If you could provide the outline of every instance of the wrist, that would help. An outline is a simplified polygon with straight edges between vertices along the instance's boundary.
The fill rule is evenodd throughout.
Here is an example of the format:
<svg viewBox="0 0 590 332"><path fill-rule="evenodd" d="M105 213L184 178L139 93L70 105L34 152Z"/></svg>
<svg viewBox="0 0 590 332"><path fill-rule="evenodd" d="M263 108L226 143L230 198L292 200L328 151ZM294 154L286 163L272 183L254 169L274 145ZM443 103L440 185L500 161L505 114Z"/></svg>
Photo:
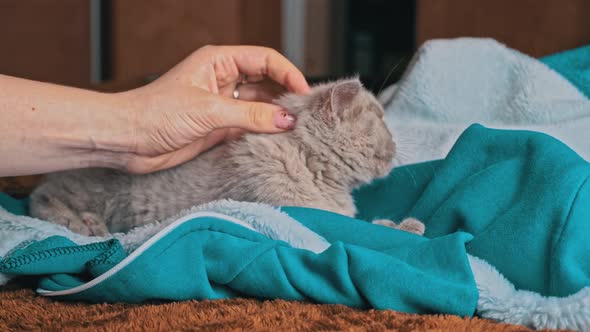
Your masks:
<svg viewBox="0 0 590 332"><path fill-rule="evenodd" d="M95 167L110 167L124 169L135 151L135 108L119 94L108 94L45 83L31 81L0 75L0 131L3 135L3 139L0 143L0 152L5 157L0 166L0 175L18 175L44 173L74 168Z"/></svg>
<svg viewBox="0 0 590 332"><path fill-rule="evenodd" d="M102 110L99 111L105 116L101 116L97 123L90 124L88 129L91 134L85 144L86 149L91 152L89 163L91 167L104 167L121 169L125 169L130 157L136 153L137 142L138 116L139 107L132 93L124 92L119 93L100 93L98 97Z"/></svg>
<svg viewBox="0 0 590 332"><path fill-rule="evenodd" d="M39 140L38 144L48 144L48 150L56 151L55 156L61 156L67 163L66 168L108 167L107 168L125 169L129 159L135 149L135 109L122 94L112 93L102 93L83 90L80 95L74 96L71 104L59 109L56 113L47 117L47 124L43 129L40 135L32 135Z"/></svg>

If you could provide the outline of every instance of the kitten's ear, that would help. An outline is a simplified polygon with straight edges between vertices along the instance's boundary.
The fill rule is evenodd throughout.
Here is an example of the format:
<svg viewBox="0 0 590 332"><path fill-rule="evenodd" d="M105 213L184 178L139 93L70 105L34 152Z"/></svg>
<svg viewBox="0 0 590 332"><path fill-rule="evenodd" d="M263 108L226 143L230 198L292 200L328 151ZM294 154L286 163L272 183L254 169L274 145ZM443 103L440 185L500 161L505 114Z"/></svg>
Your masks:
<svg viewBox="0 0 590 332"><path fill-rule="evenodd" d="M341 117L346 110L350 108L353 100L356 96L361 90L362 86L361 82L357 79L352 79L338 83L332 88L331 95L331 108L334 113Z"/></svg>

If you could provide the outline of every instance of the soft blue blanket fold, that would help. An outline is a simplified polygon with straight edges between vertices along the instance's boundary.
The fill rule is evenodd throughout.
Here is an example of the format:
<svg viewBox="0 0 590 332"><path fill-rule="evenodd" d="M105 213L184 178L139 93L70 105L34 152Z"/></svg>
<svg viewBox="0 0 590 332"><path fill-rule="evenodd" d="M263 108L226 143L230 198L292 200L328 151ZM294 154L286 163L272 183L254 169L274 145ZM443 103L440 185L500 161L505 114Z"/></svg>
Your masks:
<svg viewBox="0 0 590 332"><path fill-rule="evenodd" d="M403 77L393 86L384 90L381 98L389 101L385 107L387 123L396 141L397 151L395 161L397 165L411 164L445 158L458 137L469 126L474 123L500 129L516 129L543 132L564 142L586 159L590 159L590 105L590 100L583 93L588 93L582 82L590 78L590 58L584 55L589 49L575 50L544 59L545 63L509 48L492 39L472 38L434 40L424 43L415 54Z"/></svg>
<svg viewBox="0 0 590 332"><path fill-rule="evenodd" d="M465 231L475 238L466 245L470 254L484 259L494 266L518 288L553 296L571 295L590 284L590 244L587 240L590 230L590 165L564 144L548 135L533 132L492 130L475 124L463 133L447 157L443 161L431 162L394 170L389 178L379 181L356 192L359 217L363 219L416 217L426 223L426 237L437 237L457 231Z"/></svg>

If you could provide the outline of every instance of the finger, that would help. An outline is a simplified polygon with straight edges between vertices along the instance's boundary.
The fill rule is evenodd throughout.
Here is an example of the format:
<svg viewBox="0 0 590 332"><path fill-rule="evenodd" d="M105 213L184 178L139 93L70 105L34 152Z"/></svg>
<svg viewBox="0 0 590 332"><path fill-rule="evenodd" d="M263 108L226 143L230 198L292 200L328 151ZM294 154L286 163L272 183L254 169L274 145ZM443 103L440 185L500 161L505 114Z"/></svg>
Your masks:
<svg viewBox="0 0 590 332"><path fill-rule="evenodd" d="M244 77L244 81L248 83L254 83L258 82L263 81L266 77L262 75L247 75Z"/></svg>
<svg viewBox="0 0 590 332"><path fill-rule="evenodd" d="M271 103L286 91L281 86L275 83L274 85L262 84L244 84L238 86L239 98L240 100L251 101L258 101L262 102Z"/></svg>
<svg viewBox="0 0 590 332"><path fill-rule="evenodd" d="M240 138L249 131L239 128L228 128L227 130L228 132L224 140L226 142L239 139Z"/></svg>
<svg viewBox="0 0 590 332"><path fill-rule="evenodd" d="M284 87L273 81L268 79L257 83L246 83L237 85L237 89L239 93L239 99L249 101L257 101L270 103L286 91ZM233 97L234 87L226 87L220 90L220 94L229 97Z"/></svg>
<svg viewBox="0 0 590 332"><path fill-rule="evenodd" d="M212 129L227 128L239 128L247 130L251 132L266 133L277 133L294 128L296 120L296 116L287 113L287 111L276 105L266 103L245 101L224 98L223 103L219 103L215 110L209 112L207 122L212 125Z"/></svg>
<svg viewBox="0 0 590 332"><path fill-rule="evenodd" d="M278 52L270 48L255 46L221 46L221 52L230 55L233 59L240 73L252 76L264 75L269 77L289 90L298 93L309 93L310 88L303 75L295 65Z"/></svg>
<svg viewBox="0 0 590 332"><path fill-rule="evenodd" d="M151 157L147 156L134 156L127 166L127 170L132 173L144 174L174 167L193 159L197 156L205 152L216 145L225 141L236 139L243 135L244 131L240 129L228 128L224 128L215 130L203 138L196 141L178 150L161 155Z"/></svg>
<svg viewBox="0 0 590 332"><path fill-rule="evenodd" d="M213 144L204 144L204 142L199 141L184 147L176 151L152 157L144 156L137 156L131 160L127 166L127 170L132 173L141 174L145 174L173 167L188 161L206 150L207 145L215 145Z"/></svg>

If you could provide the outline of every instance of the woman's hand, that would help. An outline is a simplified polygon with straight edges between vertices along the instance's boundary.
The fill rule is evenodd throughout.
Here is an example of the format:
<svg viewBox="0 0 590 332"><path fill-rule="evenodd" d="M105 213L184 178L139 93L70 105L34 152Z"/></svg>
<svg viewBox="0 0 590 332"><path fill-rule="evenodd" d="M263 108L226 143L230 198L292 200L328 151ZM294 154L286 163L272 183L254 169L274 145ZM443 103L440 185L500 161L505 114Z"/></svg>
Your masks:
<svg viewBox="0 0 590 332"><path fill-rule="evenodd" d="M144 87L122 93L108 94L0 75L0 176L12 176L44 173L75 168L98 167L116 168L135 173L147 173L175 166L190 159L224 140L236 137L246 131L265 133L277 133L293 128L296 119L278 106L266 103L285 90L307 94L309 88L301 72L276 51L267 48L244 46L208 46L199 49L156 81ZM232 98L237 85L240 101Z"/></svg>
<svg viewBox="0 0 590 332"><path fill-rule="evenodd" d="M294 127L296 119L278 106L267 103L286 90L298 93L307 93L310 89L302 73L284 57L272 49L252 46L206 46L196 51L160 78L145 87L120 94L119 98L132 113L132 124L135 128L134 141L131 153L127 154L125 170L135 173L147 173L175 166L191 159L222 141L237 137L245 131L264 133L279 133ZM232 98L236 87L239 93L239 100Z"/></svg>

